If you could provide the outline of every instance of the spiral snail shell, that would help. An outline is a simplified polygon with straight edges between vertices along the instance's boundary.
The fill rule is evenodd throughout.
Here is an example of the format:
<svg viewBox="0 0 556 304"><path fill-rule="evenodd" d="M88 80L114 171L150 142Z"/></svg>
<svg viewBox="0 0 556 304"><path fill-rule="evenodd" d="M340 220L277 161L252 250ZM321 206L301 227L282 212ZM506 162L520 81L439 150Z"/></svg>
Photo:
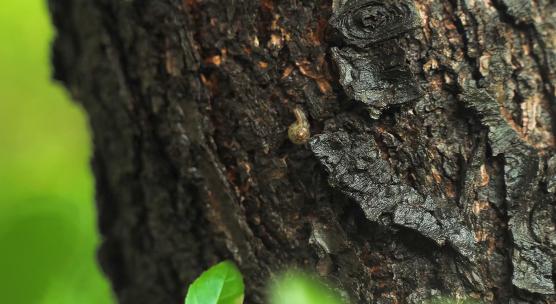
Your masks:
<svg viewBox="0 0 556 304"><path fill-rule="evenodd" d="M289 126L288 131L288 137L293 144L299 145L306 144L310 137L310 125L304 112L300 107L297 107L292 110L296 119L294 123Z"/></svg>

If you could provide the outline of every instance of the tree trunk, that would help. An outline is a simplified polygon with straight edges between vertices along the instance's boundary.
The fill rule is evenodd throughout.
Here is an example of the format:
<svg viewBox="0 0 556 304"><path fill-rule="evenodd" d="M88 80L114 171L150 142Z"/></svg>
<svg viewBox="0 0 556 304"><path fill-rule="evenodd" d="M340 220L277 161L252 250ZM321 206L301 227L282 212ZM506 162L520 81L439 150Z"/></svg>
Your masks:
<svg viewBox="0 0 556 304"><path fill-rule="evenodd" d="M247 288L246 303L264 303L265 284L276 272L291 266L317 272L344 290L353 303L418 303L436 294L480 299L487 303L555 303L556 223L556 167L555 144L556 116L556 4L550 0L383 0L125 0L49 0L58 35L53 47L55 78L63 82L88 113L94 142L93 170L96 178L99 225L102 239L98 257L121 303L182 303L188 284L204 269L222 259L234 259L244 274Z"/></svg>

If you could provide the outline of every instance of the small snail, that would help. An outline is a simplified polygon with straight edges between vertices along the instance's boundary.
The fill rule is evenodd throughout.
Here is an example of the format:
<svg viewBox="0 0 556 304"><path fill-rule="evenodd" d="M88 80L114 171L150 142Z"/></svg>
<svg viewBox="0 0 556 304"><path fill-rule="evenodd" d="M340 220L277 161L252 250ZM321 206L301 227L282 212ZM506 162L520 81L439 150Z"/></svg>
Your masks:
<svg viewBox="0 0 556 304"><path fill-rule="evenodd" d="M288 136L291 142L297 145L301 145L307 143L310 137L310 126L306 116L302 109L299 107L295 107L293 111L296 119L294 123L289 126L288 131Z"/></svg>

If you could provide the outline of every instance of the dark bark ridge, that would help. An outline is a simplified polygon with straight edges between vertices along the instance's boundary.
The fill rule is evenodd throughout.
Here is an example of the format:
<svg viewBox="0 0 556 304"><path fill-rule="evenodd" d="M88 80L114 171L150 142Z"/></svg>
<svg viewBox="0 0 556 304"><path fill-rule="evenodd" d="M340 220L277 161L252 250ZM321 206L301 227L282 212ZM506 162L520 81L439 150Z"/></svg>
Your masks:
<svg viewBox="0 0 556 304"><path fill-rule="evenodd" d="M340 127L341 131L326 132L313 138L311 148L330 174L330 182L359 203L368 219L376 222L386 217L391 223L416 230L441 245L446 241L472 263L476 256L487 254L477 252L471 226L457 220L465 217L452 203L447 207L429 195L423 195L397 178L387 162L383 159L373 137L360 129L351 129L349 133ZM345 43L360 48L344 50L333 48L333 56L340 71L340 82L350 97L376 109L384 109L395 102L403 104L416 98L415 82L412 75L399 68L390 75L388 63L384 68L383 62L397 62L392 66L399 67L405 62L404 51L385 52L392 49L392 45L385 46L377 43L392 39L413 29L416 22L417 15L410 1L367 1L348 1L336 10L330 22L343 35ZM495 100L483 89L478 89L475 80L460 84L463 104L481 117L481 123L488 128L488 137L493 156L501 156L504 160L504 177L510 229L514 244L512 257L513 273L512 281L515 286L535 293L554 294L554 287L552 275L552 258L555 253L553 249L544 245L542 240L528 223L535 207L530 205L536 201L547 204L552 193L540 190L540 163L545 162L532 147L523 142L502 116ZM394 85L386 86L376 80L384 76ZM364 55L375 50L384 55L371 57ZM380 112L371 112L371 118L379 118ZM347 60L348 56L359 60ZM399 83L409 87L401 87ZM378 64L380 68L373 69Z"/></svg>
<svg viewBox="0 0 556 304"><path fill-rule="evenodd" d="M291 266L313 270L339 286L354 303L418 303L433 295L469 296L491 303L554 303L556 160L554 152L556 44L556 6L550 1L471 1L416 1L193 0L49 0L58 34L52 50L56 76L83 106L89 117L95 149L93 159L102 242L98 257L121 303L182 303L187 285L204 269L222 259L234 259L246 277L247 303L264 303L265 283L279 270ZM314 136L309 145L292 145L287 134L297 108L305 112Z"/></svg>
<svg viewBox="0 0 556 304"><path fill-rule="evenodd" d="M353 99L362 102L368 106L371 117L378 118L383 110L391 106L405 103L419 97L420 91L406 64L404 52L397 43L392 42L392 38L418 27L420 22L415 9L411 3L406 1L349 1L335 10L329 23L340 32L348 46L339 48L334 46L331 50L332 56L337 63L340 75L340 81L346 93Z"/></svg>

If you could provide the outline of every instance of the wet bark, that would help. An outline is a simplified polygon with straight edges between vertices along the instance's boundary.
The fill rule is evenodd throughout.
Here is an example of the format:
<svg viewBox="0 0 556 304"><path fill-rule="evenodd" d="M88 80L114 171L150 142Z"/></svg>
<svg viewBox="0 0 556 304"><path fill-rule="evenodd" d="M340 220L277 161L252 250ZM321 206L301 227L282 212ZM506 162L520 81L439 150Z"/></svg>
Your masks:
<svg viewBox="0 0 556 304"><path fill-rule="evenodd" d="M248 303L264 303L265 284L274 273L291 266L314 271L344 289L353 303L416 303L437 294L480 299L488 303L554 303L556 177L555 135L556 7L553 1L393 0L283 0L165 0L49 0L58 34L53 46L54 78L62 81L88 114L94 143L93 168L96 180L99 229L103 237L98 256L120 303L182 303L187 284L208 266L226 258L234 260L245 275ZM310 130L311 136L287 129L296 120Z"/></svg>

